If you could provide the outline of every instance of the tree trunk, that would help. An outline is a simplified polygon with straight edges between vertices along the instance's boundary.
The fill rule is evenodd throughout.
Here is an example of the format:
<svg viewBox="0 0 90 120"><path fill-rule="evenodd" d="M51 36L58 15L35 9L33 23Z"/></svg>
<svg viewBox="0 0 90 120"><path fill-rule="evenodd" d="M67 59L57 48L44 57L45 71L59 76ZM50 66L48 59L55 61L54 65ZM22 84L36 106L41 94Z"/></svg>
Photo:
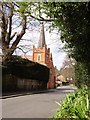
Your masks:
<svg viewBox="0 0 90 120"><path fill-rule="evenodd" d="M26 17L23 12L22 14L21 12L22 21L21 25L22 23L22 28L20 33L18 35L16 32L11 35L12 31L12 27L13 23L12 25L12 20L14 8L14 7L10 2L9 6L10 8L10 12L9 16L6 17L5 14L5 12L3 12L3 5L2 8L1 25L1 34L2 48L2 64L5 65L11 60L12 55L17 47L18 44L25 33L26 27ZM17 35L13 43L12 42L12 46L11 44L10 46L11 40L13 40L13 38L14 38L16 34L17 34Z"/></svg>

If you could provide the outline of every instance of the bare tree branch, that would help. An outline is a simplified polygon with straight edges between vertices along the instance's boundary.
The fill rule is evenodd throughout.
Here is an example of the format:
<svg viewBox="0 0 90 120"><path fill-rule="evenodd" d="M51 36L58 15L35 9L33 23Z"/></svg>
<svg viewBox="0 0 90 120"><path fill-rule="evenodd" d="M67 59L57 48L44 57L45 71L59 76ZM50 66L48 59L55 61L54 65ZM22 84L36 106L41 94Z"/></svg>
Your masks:
<svg viewBox="0 0 90 120"><path fill-rule="evenodd" d="M8 20L9 22L8 26L9 24L9 31L7 35L7 44L9 44L9 42L10 42L12 37L9 36L11 36L12 26L12 19L14 6L11 4L10 3L11 8L10 9L10 14L8 19L10 20Z"/></svg>
<svg viewBox="0 0 90 120"><path fill-rule="evenodd" d="M16 31L11 37L10 40L12 40L17 33Z"/></svg>
<svg viewBox="0 0 90 120"><path fill-rule="evenodd" d="M16 48L19 49L25 54L31 50L26 51L25 52L22 48L18 47Z"/></svg>
<svg viewBox="0 0 90 120"><path fill-rule="evenodd" d="M21 33L17 35L16 39L13 43L11 47L12 53L13 53L17 46L22 37L25 33L26 27L26 16L24 15L22 15L22 28Z"/></svg>

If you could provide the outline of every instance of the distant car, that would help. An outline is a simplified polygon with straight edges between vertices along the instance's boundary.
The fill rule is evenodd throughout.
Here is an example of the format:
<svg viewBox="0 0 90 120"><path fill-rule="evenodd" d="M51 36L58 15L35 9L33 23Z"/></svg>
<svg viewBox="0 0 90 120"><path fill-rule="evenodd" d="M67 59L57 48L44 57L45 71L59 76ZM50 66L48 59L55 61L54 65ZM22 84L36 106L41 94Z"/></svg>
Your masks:
<svg viewBox="0 0 90 120"><path fill-rule="evenodd" d="M67 81L63 82L62 81L62 85L69 85L69 82Z"/></svg>
<svg viewBox="0 0 90 120"><path fill-rule="evenodd" d="M56 80L56 86L62 86L62 81L58 80Z"/></svg>

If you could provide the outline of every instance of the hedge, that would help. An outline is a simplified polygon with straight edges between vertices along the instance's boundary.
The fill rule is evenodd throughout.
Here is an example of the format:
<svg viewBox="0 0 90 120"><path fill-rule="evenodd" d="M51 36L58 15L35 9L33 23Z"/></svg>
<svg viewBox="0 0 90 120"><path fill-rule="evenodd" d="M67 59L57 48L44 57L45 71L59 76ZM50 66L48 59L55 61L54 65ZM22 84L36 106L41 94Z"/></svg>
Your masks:
<svg viewBox="0 0 90 120"><path fill-rule="evenodd" d="M2 75L4 76L6 74L11 74L20 78L30 79L44 81L44 82L48 82L49 78L49 68L36 62L33 62L29 60L21 58L22 57L17 56L13 56L11 60L8 62L7 66L3 66L2 69Z"/></svg>

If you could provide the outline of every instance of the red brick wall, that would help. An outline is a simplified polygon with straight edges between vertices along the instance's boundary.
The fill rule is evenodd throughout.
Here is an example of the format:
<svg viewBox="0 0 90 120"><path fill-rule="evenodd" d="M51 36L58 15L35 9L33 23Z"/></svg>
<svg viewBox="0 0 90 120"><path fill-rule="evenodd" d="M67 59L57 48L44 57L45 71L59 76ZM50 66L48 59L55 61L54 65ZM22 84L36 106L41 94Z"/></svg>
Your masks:
<svg viewBox="0 0 90 120"><path fill-rule="evenodd" d="M54 68L53 61L52 57L50 53L50 48L47 49L47 46L43 47L41 50L41 48L37 48L33 47L33 55L32 59L33 57L32 61L37 62L41 64L45 65L51 69L51 72L52 74L48 83L47 86L48 89L53 88L55 88L55 77ZM41 54L41 60L39 61L37 61L38 55L39 54Z"/></svg>
<svg viewBox="0 0 90 120"><path fill-rule="evenodd" d="M26 59L27 58L35 62L37 62L41 64L45 65L50 68L52 74L48 83L47 86L48 89L53 88L55 88L56 84L55 85L56 82L54 81L56 81L55 77L54 68L52 56L50 52L50 48L47 49L47 46L45 46L41 49L42 48L35 48L33 45L33 53L32 57L30 56L26 56ZM38 61L38 54L40 54L41 58L40 57L40 61ZM24 58L25 58L25 57L24 57Z"/></svg>

